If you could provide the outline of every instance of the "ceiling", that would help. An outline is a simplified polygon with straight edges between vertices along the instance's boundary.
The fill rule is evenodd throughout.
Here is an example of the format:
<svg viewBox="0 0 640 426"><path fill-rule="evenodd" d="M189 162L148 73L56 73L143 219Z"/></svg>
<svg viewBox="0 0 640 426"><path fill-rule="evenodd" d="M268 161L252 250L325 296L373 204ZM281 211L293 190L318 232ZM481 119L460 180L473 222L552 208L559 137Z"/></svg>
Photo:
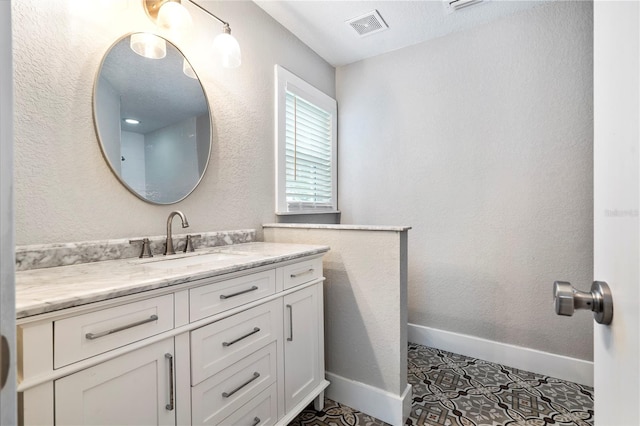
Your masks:
<svg viewBox="0 0 640 426"><path fill-rule="evenodd" d="M255 3L328 62L335 67L352 63L367 58L487 23L505 16L537 6L551 0L519 1L487 0L448 14L442 0L389 1L350 1L336 0L314 1L286 0L282 1L264 0L254 0ZM361 37L346 21L372 11L377 10L388 26L388 30L370 34Z"/></svg>

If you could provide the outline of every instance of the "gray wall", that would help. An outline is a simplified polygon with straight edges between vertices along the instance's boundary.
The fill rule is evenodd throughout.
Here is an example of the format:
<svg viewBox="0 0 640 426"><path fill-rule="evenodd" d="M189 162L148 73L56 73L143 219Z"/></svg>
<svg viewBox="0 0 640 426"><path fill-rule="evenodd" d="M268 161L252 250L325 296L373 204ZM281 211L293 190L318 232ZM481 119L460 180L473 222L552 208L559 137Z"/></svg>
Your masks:
<svg viewBox="0 0 640 426"><path fill-rule="evenodd" d="M343 223L412 225L409 240L409 322L583 359L592 359L592 318L582 311L570 320L555 316L550 298L553 280L567 280L585 289L591 285L593 265L592 168L593 139L592 6L589 2L554 2L468 31L457 33L337 69L336 78L339 109L339 200Z"/></svg>
<svg viewBox="0 0 640 426"><path fill-rule="evenodd" d="M102 104L100 109L96 110L96 114L99 118L97 121L102 124L100 128L100 140L105 150L105 154L118 174L122 171L121 163L122 147L123 142L121 132L120 96L107 79L102 77L97 80L96 91L99 98L103 99Z"/></svg>
<svg viewBox="0 0 640 426"><path fill-rule="evenodd" d="M191 117L171 125L145 134L145 174L146 196L156 201L165 203L180 199L190 192L194 185L199 179L197 140L196 135L196 117Z"/></svg>
<svg viewBox="0 0 640 426"><path fill-rule="evenodd" d="M197 147L198 169L199 176L201 175L207 166L207 161L209 158L210 143L209 143L211 136L209 117L205 114L196 117L196 129Z"/></svg>
<svg viewBox="0 0 640 426"><path fill-rule="evenodd" d="M128 185L138 193L144 195L146 186L145 171L145 149L144 145L145 139L143 134L132 132L122 131L120 135L121 139L121 153L125 160L121 160L121 173L122 179L126 181Z"/></svg>
<svg viewBox="0 0 640 426"><path fill-rule="evenodd" d="M158 31L145 15L141 1L58 1L23 0L11 2L15 68L15 149L16 241L17 245L104 239L164 234L167 214L177 208L187 214L192 232L259 227L262 223L274 221L273 66L279 63L330 95L335 96L335 73L333 68L251 2L200 2L229 23L242 48L243 63L239 69L228 70L213 62L210 48L213 38L222 31L222 26L186 1L195 23L195 30L190 40L172 40L188 58L202 80L213 114L213 148L209 168L200 186L185 200L172 206L158 206L145 203L123 187L111 172L101 154L93 123L92 110L93 83L103 55L114 41L126 33L137 31Z"/></svg>

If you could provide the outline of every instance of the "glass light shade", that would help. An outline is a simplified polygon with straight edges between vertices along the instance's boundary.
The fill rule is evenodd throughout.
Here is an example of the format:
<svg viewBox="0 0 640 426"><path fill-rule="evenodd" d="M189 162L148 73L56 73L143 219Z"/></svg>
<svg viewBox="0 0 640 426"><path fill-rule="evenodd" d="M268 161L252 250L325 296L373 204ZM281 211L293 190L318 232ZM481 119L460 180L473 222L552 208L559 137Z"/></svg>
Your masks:
<svg viewBox="0 0 640 426"><path fill-rule="evenodd" d="M241 63L241 54L240 47L236 39L230 33L223 32L214 39L213 44L215 55L219 57L222 63L225 68L237 68Z"/></svg>
<svg viewBox="0 0 640 426"><path fill-rule="evenodd" d="M185 58L183 61L183 73L187 76L193 79L198 79L193 69L189 63Z"/></svg>
<svg viewBox="0 0 640 426"><path fill-rule="evenodd" d="M157 21L158 25L163 28L178 32L188 31L192 25L192 20L191 16L185 7L180 3L172 1L168 1L162 5L158 12Z"/></svg>
<svg viewBox="0 0 640 426"><path fill-rule="evenodd" d="M153 34L147 33L135 33L130 36L130 48L136 53L141 56L152 59L163 59L166 55L166 41L162 38L158 37Z"/></svg>

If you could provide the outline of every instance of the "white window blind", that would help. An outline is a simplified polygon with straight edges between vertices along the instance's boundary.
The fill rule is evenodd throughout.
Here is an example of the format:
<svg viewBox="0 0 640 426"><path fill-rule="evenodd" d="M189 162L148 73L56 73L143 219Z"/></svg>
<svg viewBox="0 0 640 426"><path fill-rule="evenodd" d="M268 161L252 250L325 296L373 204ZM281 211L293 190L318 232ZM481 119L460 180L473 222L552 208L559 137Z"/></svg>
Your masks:
<svg viewBox="0 0 640 426"><path fill-rule="evenodd" d="M334 100L281 67L276 66L276 132L277 174L276 208L278 213L287 214L337 212L336 191L336 104Z"/></svg>
<svg viewBox="0 0 640 426"><path fill-rule="evenodd" d="M332 131L331 114L287 90L286 95L286 198L288 211L319 210L333 210L332 171Z"/></svg>

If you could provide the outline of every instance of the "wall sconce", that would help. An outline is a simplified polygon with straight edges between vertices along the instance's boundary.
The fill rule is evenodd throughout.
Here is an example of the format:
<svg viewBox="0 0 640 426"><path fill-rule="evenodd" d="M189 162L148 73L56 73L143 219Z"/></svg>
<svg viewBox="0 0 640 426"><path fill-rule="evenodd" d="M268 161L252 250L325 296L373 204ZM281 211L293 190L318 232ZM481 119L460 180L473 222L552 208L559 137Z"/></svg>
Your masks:
<svg viewBox="0 0 640 426"><path fill-rule="evenodd" d="M145 11L152 21L161 27L173 31L187 31L192 24L192 20L190 15L186 8L181 4L181 0L142 0ZM206 13L218 21L223 25L223 32L216 37L213 42L214 53L219 57L224 67L229 68L233 68L238 67L241 63L241 53L239 45L237 41L231 34L229 23L222 20L199 5L192 0L186 0Z"/></svg>

